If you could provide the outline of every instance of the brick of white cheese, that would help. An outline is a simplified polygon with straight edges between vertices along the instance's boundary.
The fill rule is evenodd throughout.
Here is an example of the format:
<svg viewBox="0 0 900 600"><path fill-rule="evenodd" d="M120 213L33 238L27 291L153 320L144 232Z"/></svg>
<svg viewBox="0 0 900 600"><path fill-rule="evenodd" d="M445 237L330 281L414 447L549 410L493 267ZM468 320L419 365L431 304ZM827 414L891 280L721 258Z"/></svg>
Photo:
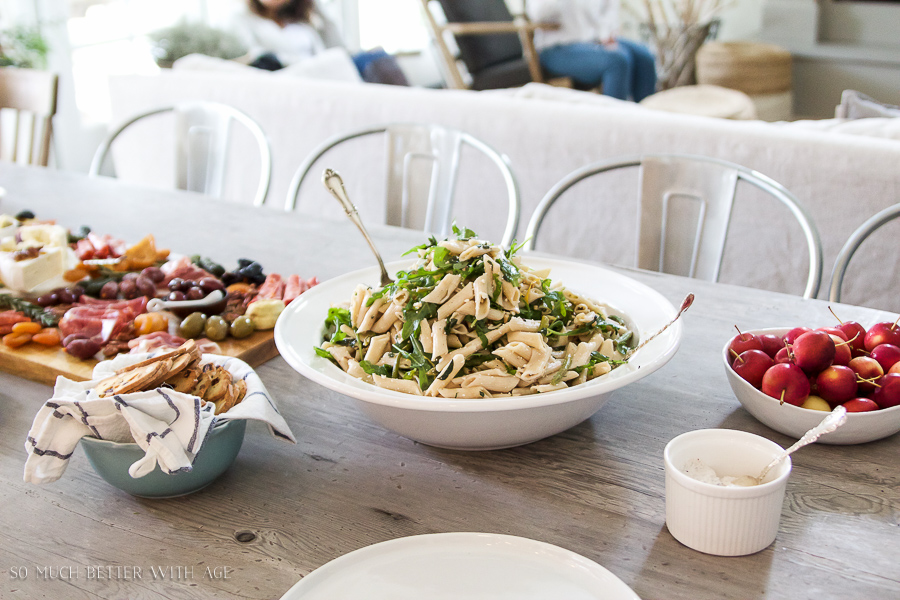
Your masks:
<svg viewBox="0 0 900 600"><path fill-rule="evenodd" d="M35 258L17 261L12 258L12 253L3 253L0 257L0 278L7 287L20 292L29 292L46 281L60 277L66 270L68 261L67 248L61 248L57 247L44 250Z"/></svg>

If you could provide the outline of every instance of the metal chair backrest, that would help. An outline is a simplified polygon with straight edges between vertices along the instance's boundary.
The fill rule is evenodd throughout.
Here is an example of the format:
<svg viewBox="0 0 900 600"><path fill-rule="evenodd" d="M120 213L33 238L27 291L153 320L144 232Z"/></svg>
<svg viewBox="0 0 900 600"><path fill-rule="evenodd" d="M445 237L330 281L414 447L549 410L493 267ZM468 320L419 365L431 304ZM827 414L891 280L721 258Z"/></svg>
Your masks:
<svg viewBox="0 0 900 600"><path fill-rule="evenodd" d="M514 238L520 216L520 203L518 185L508 163L508 159L480 140L465 132L432 124L401 123L375 126L332 137L322 143L310 153L297 170L291 182L285 205L285 211L294 211L301 186L315 163L329 150L346 141L375 134L384 134L386 143L387 182L385 224L447 235L452 227L454 196L462 146L466 144L486 155L500 171L507 190L508 216L501 243L507 247ZM423 202L412 188L413 163L423 160L431 164L427 196Z"/></svg>
<svg viewBox="0 0 900 600"><path fill-rule="evenodd" d="M640 177L636 267L711 281L718 280L738 180L743 180L763 190L781 202L790 210L801 226L808 245L810 267L804 297L815 297L820 287L822 270L822 250L817 229L805 210L787 189L763 174L726 161L701 156L660 154L629 157L595 163L574 171L559 182L544 196L530 219L526 234L525 250L533 250L539 229L548 210L565 191L583 179L601 173L628 167L640 167Z"/></svg>
<svg viewBox="0 0 900 600"><path fill-rule="evenodd" d="M173 112L175 117L175 152L176 188L199 192L217 198L222 197L227 165L232 121L238 121L251 132L257 144L261 163L260 179L252 204L257 207L262 206L267 196L271 178L272 160L268 139L259 125L246 114L230 106L214 102L198 101L157 108L131 117L110 133L95 152L89 172L91 176L99 175L113 142L126 128L143 119L164 113Z"/></svg>
<svg viewBox="0 0 900 600"><path fill-rule="evenodd" d="M52 132L52 119L57 110L58 76L54 73L45 71L12 67L2 67L0 71L0 109L14 111L12 134L8 137L0 135L2 147L10 146L10 152L8 156L9 161L42 166L48 166Z"/></svg>
<svg viewBox="0 0 900 600"><path fill-rule="evenodd" d="M879 228L896 218L900 218L900 202L883 210L872 216L853 232L838 254L832 271L829 298L830 302L840 302L843 280L850 261L857 250L866 239Z"/></svg>

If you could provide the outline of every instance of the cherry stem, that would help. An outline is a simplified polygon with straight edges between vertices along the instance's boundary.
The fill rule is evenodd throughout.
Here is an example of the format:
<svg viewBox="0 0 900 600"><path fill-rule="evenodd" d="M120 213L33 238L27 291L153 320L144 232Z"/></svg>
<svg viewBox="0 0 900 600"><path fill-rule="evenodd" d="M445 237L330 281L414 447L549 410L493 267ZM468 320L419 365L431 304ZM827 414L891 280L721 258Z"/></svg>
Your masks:
<svg viewBox="0 0 900 600"><path fill-rule="evenodd" d="M735 326L734 326L738 333L740 338L743 340L743 335L744 335L740 330L736 324Z"/></svg>
<svg viewBox="0 0 900 600"><path fill-rule="evenodd" d="M746 361L740 357L740 356L735 350L731 349L730 350L730 351L734 356L736 360L740 360L742 363Z"/></svg>
<svg viewBox="0 0 900 600"><path fill-rule="evenodd" d="M828 309L831 314L837 319L840 324L843 324L843 322L836 314L831 307L830 305L828 308Z"/></svg>
<svg viewBox="0 0 900 600"><path fill-rule="evenodd" d="M785 401L784 398L786 392L786 388L782 390L780 398L780 405L783 405Z"/></svg>

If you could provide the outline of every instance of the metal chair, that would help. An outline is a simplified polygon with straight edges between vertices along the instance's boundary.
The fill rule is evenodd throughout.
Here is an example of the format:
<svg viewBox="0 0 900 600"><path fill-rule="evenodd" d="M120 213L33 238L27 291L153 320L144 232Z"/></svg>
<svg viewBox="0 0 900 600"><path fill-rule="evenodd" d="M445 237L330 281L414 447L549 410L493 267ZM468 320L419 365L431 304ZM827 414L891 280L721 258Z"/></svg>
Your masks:
<svg viewBox="0 0 900 600"><path fill-rule="evenodd" d="M268 139L259 125L246 114L230 106L214 102L198 101L153 109L130 118L116 128L101 144L95 153L89 171L89 176L98 176L114 141L126 128L143 119L164 113L173 112L175 116L176 161L176 185L178 189L200 192L216 198L222 197L229 147L229 138L232 121L238 121L251 132L257 144L261 162L260 180L252 204L259 208L265 201L271 180L272 160Z"/></svg>
<svg viewBox="0 0 900 600"><path fill-rule="evenodd" d="M11 67L0 68L0 109L9 109L15 112L12 135L6 139L11 139L11 153L8 158L13 162L20 162L22 158L26 164L48 166L52 132L52 119L57 110L58 76L52 72ZM22 127L23 116L26 124Z"/></svg>
<svg viewBox="0 0 900 600"><path fill-rule="evenodd" d="M556 184L543 198L533 214L527 227L525 249L534 250L539 229L548 210L564 192L581 180L600 173L628 167L640 167L639 218L637 237L637 267L650 270L714 281L718 278L738 180L743 180L763 190L781 202L791 211L803 230L808 245L810 268L803 298L816 297L820 286L822 271L822 250L817 229L805 210L787 189L763 174L726 161L701 156L660 154L620 158L588 165L573 172Z"/></svg>
<svg viewBox="0 0 900 600"><path fill-rule="evenodd" d="M830 302L840 302L843 280L848 266L854 254L863 242L873 233L882 226L894 219L900 217L900 204L896 204L877 213L871 217L853 232L838 254L832 271L829 298Z"/></svg>
<svg viewBox="0 0 900 600"><path fill-rule="evenodd" d="M513 240L519 222L520 208L518 184L509 166L508 159L480 140L465 132L433 124L400 123L375 126L335 136L325 141L312 151L299 167L292 178L285 205L286 212L295 209L300 188L315 163L329 150L346 141L376 134L384 134L386 138L387 162L387 187L386 224L407 228L413 228L444 235L448 234L452 224L452 207L462 145L467 144L487 156L499 170L507 189L508 215L501 243L507 247ZM423 160L432 162L426 202L418 202L409 189L413 162Z"/></svg>

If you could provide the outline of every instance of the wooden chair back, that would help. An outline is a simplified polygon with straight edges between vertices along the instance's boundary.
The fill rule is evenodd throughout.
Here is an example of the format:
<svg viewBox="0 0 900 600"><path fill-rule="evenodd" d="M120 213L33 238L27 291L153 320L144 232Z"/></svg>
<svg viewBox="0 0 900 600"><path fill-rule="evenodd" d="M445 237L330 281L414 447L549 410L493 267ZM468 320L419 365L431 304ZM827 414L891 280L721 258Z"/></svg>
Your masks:
<svg viewBox="0 0 900 600"><path fill-rule="evenodd" d="M0 118L0 156L14 162L44 166L48 166L52 132L52 119L57 110L58 76L52 72L11 67L0 68L0 113L13 113L10 120ZM11 119L12 124L11 131L7 136L6 127ZM3 151L9 147L9 154L3 157Z"/></svg>
<svg viewBox="0 0 900 600"><path fill-rule="evenodd" d="M544 25L530 23L525 16L514 16L510 14L503 0L469 0L452 3L441 0L420 0L423 15L440 58L440 65L448 86L457 89L469 88L463 76L456 58L448 46L444 37L446 32L453 34L460 49L460 58L466 66L473 78L472 89L485 89L523 85L531 81L542 82L542 73L533 41L535 29ZM440 5L449 22L439 23L431 9L432 2Z"/></svg>

